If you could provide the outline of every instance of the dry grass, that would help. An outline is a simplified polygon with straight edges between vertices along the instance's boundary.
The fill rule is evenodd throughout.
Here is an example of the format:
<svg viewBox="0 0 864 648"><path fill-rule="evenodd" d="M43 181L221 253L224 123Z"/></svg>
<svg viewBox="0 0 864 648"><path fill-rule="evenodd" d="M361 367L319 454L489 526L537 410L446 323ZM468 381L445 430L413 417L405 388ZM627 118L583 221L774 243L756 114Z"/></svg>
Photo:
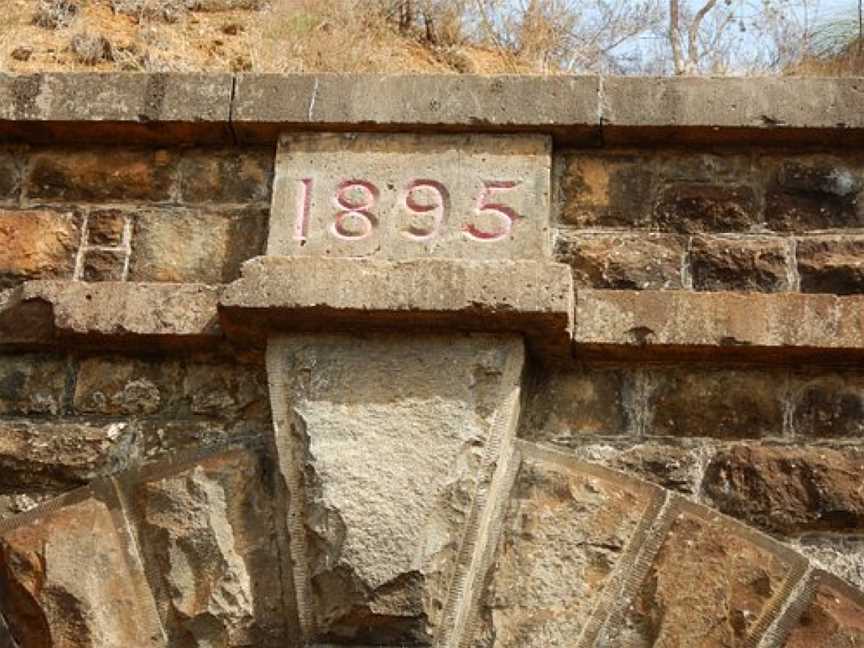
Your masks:
<svg viewBox="0 0 864 648"><path fill-rule="evenodd" d="M397 26L370 9L372 3L341 0L196 0L4 0L11 5L0 28L0 70L16 72L51 71L203 71L438 73L531 73L531 67L508 52L495 48L454 42L446 34L434 46L415 33L400 32Z"/></svg>

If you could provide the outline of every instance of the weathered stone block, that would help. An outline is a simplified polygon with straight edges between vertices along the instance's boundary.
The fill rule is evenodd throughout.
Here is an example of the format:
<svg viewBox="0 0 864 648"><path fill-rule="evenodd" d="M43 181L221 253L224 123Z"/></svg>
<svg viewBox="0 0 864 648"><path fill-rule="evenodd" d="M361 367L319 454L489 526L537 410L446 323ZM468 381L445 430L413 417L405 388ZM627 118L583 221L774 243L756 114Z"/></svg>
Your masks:
<svg viewBox="0 0 864 648"><path fill-rule="evenodd" d="M0 203L17 201L20 194L21 182L21 170L14 154L0 150Z"/></svg>
<svg viewBox="0 0 864 648"><path fill-rule="evenodd" d="M521 425L520 436L531 440L548 441L562 445L578 444L587 436L615 436L628 434L633 424L630 408L633 398L634 387L627 372L621 370L586 367L570 371L557 371L553 373L545 373L531 386L525 414Z"/></svg>
<svg viewBox="0 0 864 648"><path fill-rule="evenodd" d="M790 160L780 167L766 196L766 224L773 230L797 232L834 228L855 228L864 226L864 204L859 204L860 193L864 184L859 173L834 161L833 163L826 161L807 164Z"/></svg>
<svg viewBox="0 0 864 648"><path fill-rule="evenodd" d="M856 294L864 293L864 238L851 236L842 238L802 239L798 241L797 250L798 268L802 292L811 293Z"/></svg>
<svg viewBox="0 0 864 648"><path fill-rule="evenodd" d="M272 149L245 148L236 153L207 150L197 150L186 153L180 163L181 187L181 195L184 202L191 203L213 202L232 203L266 202L270 197L273 169L274 154Z"/></svg>
<svg viewBox="0 0 864 648"><path fill-rule="evenodd" d="M72 278L75 265L75 258L80 242L81 216L73 212L40 210L36 211L9 211L0 209L0 289L14 285L28 279Z"/></svg>
<svg viewBox="0 0 864 648"><path fill-rule="evenodd" d="M148 361L116 356L88 358L82 361L78 371L73 400L74 411L84 414L95 414L115 416L136 415L152 415L158 413L169 413L175 410L182 395L181 387L182 381L179 361L167 359Z"/></svg>
<svg viewBox="0 0 864 648"><path fill-rule="evenodd" d="M263 366L232 364L204 364L195 362L188 364L183 382L184 398L193 414L222 418L263 419L269 418L269 403L267 387L266 372Z"/></svg>
<svg viewBox="0 0 864 648"><path fill-rule="evenodd" d="M135 423L144 457L148 461L173 458L182 452L200 451L209 448L218 448L233 447L239 444L257 442L271 434L271 426L268 421L226 421L222 419L190 420L162 420L150 418Z"/></svg>
<svg viewBox="0 0 864 648"><path fill-rule="evenodd" d="M860 532L864 525L864 495L860 487L860 476L864 466L864 456L858 449L742 446L718 452L708 465L703 486L705 492L720 510L770 532L792 535L810 531Z"/></svg>
<svg viewBox="0 0 864 648"><path fill-rule="evenodd" d="M108 281L120 281L124 278L126 261L127 256L125 252L120 252L101 250L90 250L84 254L82 269L82 280L91 282Z"/></svg>
<svg viewBox="0 0 864 648"><path fill-rule="evenodd" d="M0 355L0 414L30 415L45 414L56 415L60 413L64 405L64 398L66 387L66 358L62 356L28 355Z"/></svg>
<svg viewBox="0 0 864 648"><path fill-rule="evenodd" d="M641 539L640 522L651 507L654 494L650 487L600 474L574 469L555 463L526 459L522 463L502 532L493 572L480 615L484 621L475 640L474 646L514 646L538 648L573 645L591 623L592 613L604 589L614 581L616 568Z"/></svg>
<svg viewBox="0 0 864 648"><path fill-rule="evenodd" d="M744 185L720 185L696 183L677 183L666 186L660 193L654 215L656 225L660 230L685 233L706 232L743 232L751 229L761 221L757 199L752 188Z"/></svg>
<svg viewBox="0 0 864 648"><path fill-rule="evenodd" d="M88 244L99 246L120 246L123 241L126 222L129 215L122 210L116 209L108 209L106 210L92 210L88 216Z"/></svg>
<svg viewBox="0 0 864 648"><path fill-rule="evenodd" d="M21 646L73 646L83 648L160 648L165 646L165 638L134 549L123 531L119 511L86 493L59 501L59 507L28 515L12 526L6 526L0 534L0 591L3 595L0 606L13 635Z"/></svg>
<svg viewBox="0 0 864 648"><path fill-rule="evenodd" d="M282 136L278 153L267 252L272 255L403 258L432 256L454 258L539 260L550 255L549 209L550 201L550 140L542 136L486 136L362 134L309 134Z"/></svg>
<svg viewBox="0 0 864 648"><path fill-rule="evenodd" d="M682 288L682 268L686 244L682 237L658 234L649 234L638 236L592 236L564 234L556 240L556 259L573 267L574 286L606 289L653 290Z"/></svg>
<svg viewBox="0 0 864 648"><path fill-rule="evenodd" d="M608 444L575 445L570 452L582 460L607 467L666 488L690 495L698 492L702 477L702 465L700 447L690 448L659 444L641 444L629 446Z"/></svg>
<svg viewBox="0 0 864 648"><path fill-rule="evenodd" d="M690 256L690 265L694 289L702 291L775 292L790 290L790 261L786 242L778 239L730 239L714 237L696 237L691 241Z"/></svg>
<svg viewBox="0 0 864 648"><path fill-rule="evenodd" d="M581 153L565 153L561 180L561 217L564 222L581 228L600 227L616 227L643 228L651 225L650 206L653 202L656 180L648 162L643 158L635 156L587 156Z"/></svg>
<svg viewBox="0 0 864 648"><path fill-rule="evenodd" d="M206 458L194 464L154 471L132 487L130 497L139 516L137 520L143 559L153 587L158 608L171 645L252 646L272 647L285 645L285 621L273 511L259 458L250 452L238 450Z"/></svg>
<svg viewBox="0 0 864 648"><path fill-rule="evenodd" d="M135 432L129 424L118 422L101 425L47 422L0 422L0 486L8 490L21 491L51 489L66 489L86 483L97 477L116 473L125 469L137 457Z"/></svg>
<svg viewBox="0 0 864 648"><path fill-rule="evenodd" d="M864 640L864 598L859 591L854 590L838 580L818 574L811 602L796 621L784 643L782 648L809 648L817 646L845 648L860 645Z"/></svg>
<svg viewBox="0 0 864 648"><path fill-rule="evenodd" d="M794 377L791 419L792 430L795 434L817 438L864 437L864 377L858 371L815 376L799 375Z"/></svg>
<svg viewBox="0 0 864 648"><path fill-rule="evenodd" d="M697 646L717 648L755 644L782 600L782 591L787 591L803 569L800 559L783 547L718 517L709 517L692 506L682 505L632 602L626 609L620 622L608 624L598 645L619 646Z"/></svg>
<svg viewBox="0 0 864 648"><path fill-rule="evenodd" d="M783 377L769 371L724 369L708 370L682 368L650 371L647 389L647 407L649 412L645 433L656 436L738 438L780 437L783 433L785 384Z"/></svg>
<svg viewBox="0 0 864 648"><path fill-rule="evenodd" d="M174 154L164 150L142 151L124 149L90 150L47 151L34 153L31 158L31 165L26 180L29 199L36 200L97 202L120 201L163 202L170 200L173 196L177 162Z"/></svg>
<svg viewBox="0 0 864 648"><path fill-rule="evenodd" d="M467 528L482 470L508 459L497 454L515 425L518 379L525 359L521 340L515 337L407 335L318 335L271 337L268 358L280 476L289 510L282 513L290 540L293 575L304 636L324 641L393 645L407 643L427 645L433 641L463 543L469 556L478 528Z"/></svg>
<svg viewBox="0 0 864 648"><path fill-rule="evenodd" d="M266 212L258 208L228 212L188 211L149 211L139 214L135 219L129 275L131 281L222 283L238 278L243 261L260 254L263 250L266 231Z"/></svg>

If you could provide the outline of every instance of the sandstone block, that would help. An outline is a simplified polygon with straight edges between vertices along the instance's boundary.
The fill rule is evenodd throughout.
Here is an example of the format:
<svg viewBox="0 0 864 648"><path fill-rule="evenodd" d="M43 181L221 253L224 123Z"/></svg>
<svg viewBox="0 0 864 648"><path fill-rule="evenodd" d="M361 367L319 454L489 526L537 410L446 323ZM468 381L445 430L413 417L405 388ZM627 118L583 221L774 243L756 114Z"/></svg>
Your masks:
<svg viewBox="0 0 864 648"><path fill-rule="evenodd" d="M90 250L84 254L82 269L82 279L89 282L112 281L122 281L124 277L127 256L125 252L119 252L103 250Z"/></svg>
<svg viewBox="0 0 864 648"><path fill-rule="evenodd" d="M789 270L789 256L786 242L778 239L730 239L714 237L695 237L692 241L690 251L690 264L694 289L702 291L772 292L790 291Z"/></svg>
<svg viewBox="0 0 864 648"><path fill-rule="evenodd" d="M75 411L82 414L96 414L112 416L167 414L175 412L182 395L181 389L182 381L179 361L166 359L150 361L115 356L89 358L82 361L78 371L73 401Z"/></svg>
<svg viewBox="0 0 864 648"><path fill-rule="evenodd" d="M408 335L317 335L288 335L269 341L268 358L280 478L289 509L282 513L290 541L294 579L304 636L313 640L387 645L432 643L464 543L482 542L474 525L466 526L473 515L474 495L486 469L507 458L497 454L515 425L518 380L524 359L521 340L515 337Z"/></svg>
<svg viewBox="0 0 864 648"><path fill-rule="evenodd" d="M32 155L30 169L26 179L28 196L33 200L98 202L123 201L134 202L161 202L170 200L173 196L177 162L175 155L165 150L141 151L124 149L112 150L86 149L38 152Z"/></svg>
<svg viewBox="0 0 864 648"><path fill-rule="evenodd" d="M649 162L645 159L634 155L624 156L589 156L579 153L563 153L563 168L561 178L561 217L564 222L581 228L600 227L615 227L644 228L650 226L652 217L650 206L654 201L656 179Z"/></svg>
<svg viewBox="0 0 864 648"><path fill-rule="evenodd" d="M262 253L266 228L266 213L259 209L253 209L219 212L203 210L168 211L164 210L143 212L135 217L129 273L130 281L175 282L226 283L238 277L242 262Z"/></svg>
<svg viewBox="0 0 864 648"><path fill-rule="evenodd" d="M802 374L794 377L791 422L793 432L799 435L818 438L833 438L846 437L861 438L864 434L864 378L859 372L837 372L817 376Z"/></svg>
<svg viewBox="0 0 864 648"><path fill-rule="evenodd" d="M633 424L629 407L634 397L634 387L626 371L610 369L580 368L572 371L559 371L545 374L531 387L520 432L521 437L538 441L548 441L561 445L578 445L588 436L615 436L628 434Z"/></svg>
<svg viewBox="0 0 864 648"><path fill-rule="evenodd" d="M810 603L792 627L782 646L786 648L808 648L812 646L838 647L855 646L864 642L864 599L859 591L854 590L838 580L823 574L818 574Z"/></svg>
<svg viewBox="0 0 864 648"><path fill-rule="evenodd" d="M272 503L268 495L259 458L250 452L239 450L208 457L191 465L162 469L156 468L131 487L130 498L136 510L143 559L153 587L159 612L169 638L169 645L252 646L272 647L285 645L285 622Z"/></svg>
<svg viewBox="0 0 864 648"><path fill-rule="evenodd" d="M679 504L675 517L644 579L620 622L608 623L598 645L620 646L643 645L722 647L754 645L775 615L784 597L804 571L803 561L789 550L733 523L686 504Z"/></svg>
<svg viewBox="0 0 864 648"><path fill-rule="evenodd" d="M675 183L667 186L661 190L653 217L659 230L684 233L707 232L739 232L748 231L760 222L761 218L755 193L752 188L742 185L722 185L695 183Z"/></svg>
<svg viewBox="0 0 864 648"><path fill-rule="evenodd" d="M637 236L583 236L564 234L556 240L555 259L573 267L574 286L607 289L646 290L682 289L682 268L686 244L683 238L669 235L648 234Z"/></svg>
<svg viewBox="0 0 864 648"><path fill-rule="evenodd" d="M432 256L450 258L499 259L543 259L550 255L549 209L550 201L550 141L545 136L484 136L376 134L309 134L282 136L279 144L267 251L269 255L298 256L371 257L394 259Z"/></svg>
<svg viewBox="0 0 864 648"><path fill-rule="evenodd" d="M864 293L864 238L851 236L842 238L819 238L798 240L797 248L798 270L801 280L801 291L808 293L857 294Z"/></svg>
<svg viewBox="0 0 864 648"><path fill-rule="evenodd" d="M0 467L0 487L15 491L65 489L87 483L97 477L116 473L125 469L135 458L137 453L135 432L129 424L118 422L99 425L87 424L46 422L0 422Z"/></svg>
<svg viewBox="0 0 864 648"><path fill-rule="evenodd" d="M115 209L93 210L88 214L88 244L99 246L120 246L123 242L125 226L128 216L123 210Z"/></svg>
<svg viewBox="0 0 864 648"><path fill-rule="evenodd" d="M21 646L72 646L83 648L160 648L165 646L165 638L134 549L122 529L117 509L85 492L62 500L59 507L31 513L3 527L0 537L0 587L3 593L2 610L13 636Z"/></svg>
<svg viewBox="0 0 864 648"><path fill-rule="evenodd" d="M650 413L646 425L646 433L654 436L736 438L780 437L784 428L784 380L771 371L723 369L705 370L682 368L648 372L647 407Z"/></svg>
<svg viewBox="0 0 864 648"><path fill-rule="evenodd" d="M0 151L0 203L7 202L15 202L20 194L21 182L21 173L18 162L13 152Z"/></svg>
<svg viewBox="0 0 864 648"><path fill-rule="evenodd" d="M209 448L222 448L258 442L272 432L269 421L227 421L223 419L165 420L151 418L135 422L144 458L148 461L173 458L182 453L205 450Z"/></svg>
<svg viewBox="0 0 864 648"><path fill-rule="evenodd" d="M740 446L717 452L708 465L703 486L705 492L720 510L770 532L792 535L810 531L859 532L864 526L864 495L861 491L859 475L864 467L864 456L855 448Z"/></svg>
<svg viewBox="0 0 864 648"><path fill-rule="evenodd" d="M66 387L66 358L62 356L36 355L31 354L17 355L0 355L0 414L9 415L37 415L41 414L56 415L60 413L64 405L64 398Z"/></svg>
<svg viewBox="0 0 864 648"><path fill-rule="evenodd" d="M859 205L859 197L864 184L860 173L835 161L827 161L804 163L797 161L789 161L781 165L766 196L766 222L769 228L780 231L800 232L834 228L854 228L864 226L864 205Z"/></svg>
<svg viewBox="0 0 864 648"><path fill-rule="evenodd" d="M192 414L224 418L235 418L247 420L258 419L268 419L270 412L267 387L266 372L263 366L253 365L200 363L195 361L187 366L183 382L183 396Z"/></svg>
<svg viewBox="0 0 864 648"><path fill-rule="evenodd" d="M211 150L195 150L184 154L180 163L181 187L181 195L184 202L189 203L215 202L230 203L266 202L270 197L273 169L273 149L261 149L243 148L239 153L227 152L215 152Z"/></svg>
<svg viewBox="0 0 864 648"><path fill-rule="evenodd" d="M642 538L641 520L652 508L655 494L650 487L617 479L598 471L584 471L558 463L526 458L521 465L504 525L489 586L481 610L482 623L473 646L515 646L536 648L574 645L580 637L590 636L596 629L591 614L600 601L613 602L615 597L601 599L605 588L614 589L618 564L631 558L630 553Z"/></svg>
<svg viewBox="0 0 864 648"><path fill-rule="evenodd" d="M45 210L23 211L9 211L0 209L0 289L10 287L24 280L33 279L72 278L75 265L75 258L80 242L81 217L77 213Z"/></svg>
<svg viewBox="0 0 864 648"><path fill-rule="evenodd" d="M583 444L574 446L570 451L581 460L610 468L668 489L690 495L698 493L702 477L700 449L658 444L647 444L625 445L623 440L619 445L612 441L587 445Z"/></svg>
<svg viewBox="0 0 864 648"><path fill-rule="evenodd" d="M864 346L864 313L860 296L840 297L829 295L708 293L688 293L677 291L606 291L582 290L577 293L575 341L577 353L583 356L600 352L607 361L611 354L644 359L650 355L683 356L711 354L715 360L718 353L753 360L757 358L766 360L789 359L793 353L801 357L818 356L824 360L827 355L848 360L850 353L858 353Z"/></svg>

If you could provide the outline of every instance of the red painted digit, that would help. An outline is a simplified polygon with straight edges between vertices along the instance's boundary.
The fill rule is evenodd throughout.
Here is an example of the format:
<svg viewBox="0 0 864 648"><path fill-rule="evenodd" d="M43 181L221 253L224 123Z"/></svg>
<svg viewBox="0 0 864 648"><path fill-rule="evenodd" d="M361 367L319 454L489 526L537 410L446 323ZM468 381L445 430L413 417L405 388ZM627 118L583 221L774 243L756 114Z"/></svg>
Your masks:
<svg viewBox="0 0 864 648"><path fill-rule="evenodd" d="M301 187L297 195L297 214L294 226L293 239L304 244L307 239L313 182L312 178L304 178L299 181L301 183Z"/></svg>
<svg viewBox="0 0 864 648"><path fill-rule="evenodd" d="M511 191L521 184L521 180L493 181L484 181L484 189L478 198L475 212L478 216L487 211L494 214L500 219L501 227L499 231L486 231L470 223L464 226L465 233L468 237L478 241L491 242L502 240L511 234L514 221L521 216L511 207L499 202L492 202L493 193Z"/></svg>
<svg viewBox="0 0 864 648"><path fill-rule="evenodd" d="M405 237L418 241L428 240L436 236L441 226L445 222L450 203L449 192L443 184L437 181L428 179L415 179L408 184L405 191L404 204L407 210L417 215L431 215L432 223L426 227L412 221L402 233ZM425 204L418 201L417 192L424 189L433 191L436 196L434 204Z"/></svg>
<svg viewBox="0 0 864 648"><path fill-rule="evenodd" d="M336 206L339 210L330 228L331 233L336 237L345 240L358 240L369 237L377 224L377 217L370 211L376 206L380 192L376 186L370 182L363 180L345 180L337 188L334 200ZM360 224L360 232L355 232L350 227L351 221L356 221ZM360 199L352 196L355 192L360 194Z"/></svg>

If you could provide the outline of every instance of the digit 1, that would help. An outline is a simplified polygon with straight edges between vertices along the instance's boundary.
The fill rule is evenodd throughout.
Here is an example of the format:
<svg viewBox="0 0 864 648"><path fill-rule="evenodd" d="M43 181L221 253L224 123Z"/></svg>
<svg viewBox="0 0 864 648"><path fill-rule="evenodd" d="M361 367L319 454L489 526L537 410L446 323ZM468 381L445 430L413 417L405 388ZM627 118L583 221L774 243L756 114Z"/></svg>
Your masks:
<svg viewBox="0 0 864 648"><path fill-rule="evenodd" d="M304 178L299 180L301 187L297 194L297 207L293 235L293 240L301 242L301 245L306 242L311 206L311 202L313 183L313 178Z"/></svg>

